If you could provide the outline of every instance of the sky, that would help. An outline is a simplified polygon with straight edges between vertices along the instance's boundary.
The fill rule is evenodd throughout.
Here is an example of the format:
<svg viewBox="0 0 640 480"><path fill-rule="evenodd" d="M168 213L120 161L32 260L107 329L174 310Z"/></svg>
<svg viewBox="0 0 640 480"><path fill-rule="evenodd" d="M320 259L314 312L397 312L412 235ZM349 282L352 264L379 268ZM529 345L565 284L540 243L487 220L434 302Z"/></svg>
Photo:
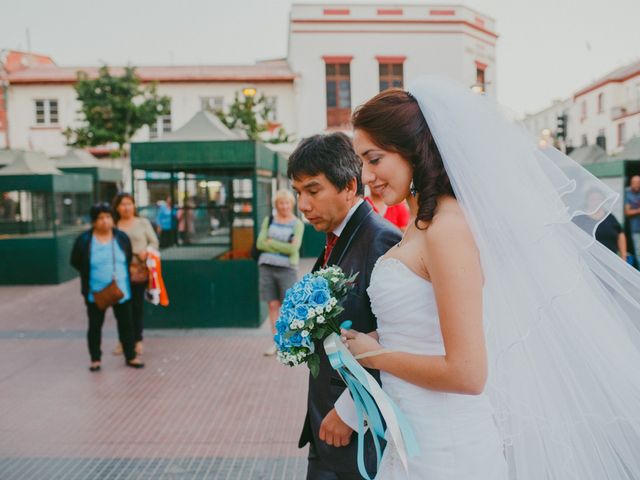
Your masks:
<svg viewBox="0 0 640 480"><path fill-rule="evenodd" d="M32 51L49 55L61 66L122 65L152 65L251 64L257 60L286 57L290 0L110 0L106 2L91 0L0 0L0 48L26 50L30 41ZM553 99L564 98L614 69L640 59L640 31L637 24L640 13L640 0L457 0L449 4L463 4L494 18L499 36L497 43L497 83L499 101L518 114L533 113L550 105ZM442 5L447 3L423 1L385 2L377 0L342 2L334 0L320 1L299 0L295 3L363 3L381 5L408 4Z"/></svg>

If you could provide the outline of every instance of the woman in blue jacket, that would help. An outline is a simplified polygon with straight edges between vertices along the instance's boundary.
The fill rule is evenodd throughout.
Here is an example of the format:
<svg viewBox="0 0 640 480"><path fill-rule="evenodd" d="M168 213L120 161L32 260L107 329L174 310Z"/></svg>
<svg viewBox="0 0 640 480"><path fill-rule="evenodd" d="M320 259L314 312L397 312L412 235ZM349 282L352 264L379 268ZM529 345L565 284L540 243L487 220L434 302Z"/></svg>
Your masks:
<svg viewBox="0 0 640 480"><path fill-rule="evenodd" d="M99 309L94 300L94 293L106 288L115 277L116 283L124 295L113 307L117 323L119 337L123 347L127 366L138 369L144 367L144 363L137 357L134 349L131 298L131 288L129 276L129 267L132 257L131 244L126 234L115 228L111 206L105 202L91 207L90 213L92 228L79 236L74 244L71 256L71 265L81 274L81 291L86 303L89 325L87 338L91 360L90 371L95 372L101 370L101 334L106 310Z"/></svg>

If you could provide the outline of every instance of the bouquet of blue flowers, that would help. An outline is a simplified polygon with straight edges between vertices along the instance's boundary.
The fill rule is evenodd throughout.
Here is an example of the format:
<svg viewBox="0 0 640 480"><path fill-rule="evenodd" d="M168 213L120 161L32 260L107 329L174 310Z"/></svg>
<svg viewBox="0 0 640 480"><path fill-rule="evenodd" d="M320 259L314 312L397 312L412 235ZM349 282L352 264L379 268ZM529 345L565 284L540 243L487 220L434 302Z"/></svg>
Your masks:
<svg viewBox="0 0 640 480"><path fill-rule="evenodd" d="M331 333L340 334L340 329L337 319L344 309L340 304L354 284L358 272L348 277L338 266L330 266L315 272L307 274L287 291L281 308L280 315L276 322L276 332L274 339L277 349L277 357L280 362L290 366L295 366L306 362L314 378L318 375L320 359L315 351L314 340L322 341Z"/></svg>

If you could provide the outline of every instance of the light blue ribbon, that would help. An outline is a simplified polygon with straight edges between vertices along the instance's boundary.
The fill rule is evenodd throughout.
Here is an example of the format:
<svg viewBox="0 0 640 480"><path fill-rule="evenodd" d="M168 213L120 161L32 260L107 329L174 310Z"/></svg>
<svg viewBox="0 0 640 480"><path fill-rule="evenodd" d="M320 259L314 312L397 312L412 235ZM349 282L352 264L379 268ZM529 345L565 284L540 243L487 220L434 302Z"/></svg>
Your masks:
<svg viewBox="0 0 640 480"><path fill-rule="evenodd" d="M353 399L358 419L358 431L357 462L360 473L366 480L372 480L365 467L364 456L364 438L367 427L371 430L377 457L377 466L379 467L381 459L381 451L379 438L385 439L385 428L383 420L389 422L389 419L384 419L371 391L369 390L367 376L371 377L365 370L346 349L327 352L330 364L341 376L345 382ZM395 420L399 427L407 455L411 458L419 453L419 448L409 423L400 409L381 389L378 393L384 395L386 402L391 406ZM342 328L351 328L351 323L343 322ZM367 425L363 424L366 419Z"/></svg>

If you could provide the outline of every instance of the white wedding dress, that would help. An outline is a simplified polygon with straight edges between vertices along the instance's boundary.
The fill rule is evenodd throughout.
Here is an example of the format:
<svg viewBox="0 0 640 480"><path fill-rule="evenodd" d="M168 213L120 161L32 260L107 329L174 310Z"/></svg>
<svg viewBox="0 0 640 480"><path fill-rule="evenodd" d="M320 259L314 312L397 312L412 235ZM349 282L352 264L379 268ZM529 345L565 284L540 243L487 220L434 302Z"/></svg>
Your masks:
<svg viewBox="0 0 640 480"><path fill-rule="evenodd" d="M377 478L381 480L503 480L508 477L519 480L640 480L640 273L573 223L575 216L613 210L619 195L559 150L540 146L535 138L504 115L504 111L491 97L474 95L467 86L435 75L418 78L409 88L429 127L457 199L473 235L479 254L484 278L483 311L489 374L484 396L469 396L436 392L415 386L382 372L382 386L405 413L414 430L422 453L411 460L406 474L393 445L387 445ZM382 259L374 269L368 291L379 326L380 344L391 349L440 356L444 351L432 285L395 259ZM592 192L600 192L604 200L595 208L588 202Z"/></svg>
<svg viewBox="0 0 640 480"><path fill-rule="evenodd" d="M412 427L420 448L420 455L409 459L408 473L404 469L394 445L389 441L376 478L384 480L413 479L420 480L499 480L507 479L507 466L500 437L493 416L488 397L484 394L475 396L433 391L409 383L385 372L381 372L382 389L393 399L404 413ZM431 283L416 274L400 261L394 258L383 258L378 261L374 269L368 291L371 301L372 309L378 320L378 331L381 345L393 350L426 355L443 355L445 350L441 333L436 302Z"/></svg>

